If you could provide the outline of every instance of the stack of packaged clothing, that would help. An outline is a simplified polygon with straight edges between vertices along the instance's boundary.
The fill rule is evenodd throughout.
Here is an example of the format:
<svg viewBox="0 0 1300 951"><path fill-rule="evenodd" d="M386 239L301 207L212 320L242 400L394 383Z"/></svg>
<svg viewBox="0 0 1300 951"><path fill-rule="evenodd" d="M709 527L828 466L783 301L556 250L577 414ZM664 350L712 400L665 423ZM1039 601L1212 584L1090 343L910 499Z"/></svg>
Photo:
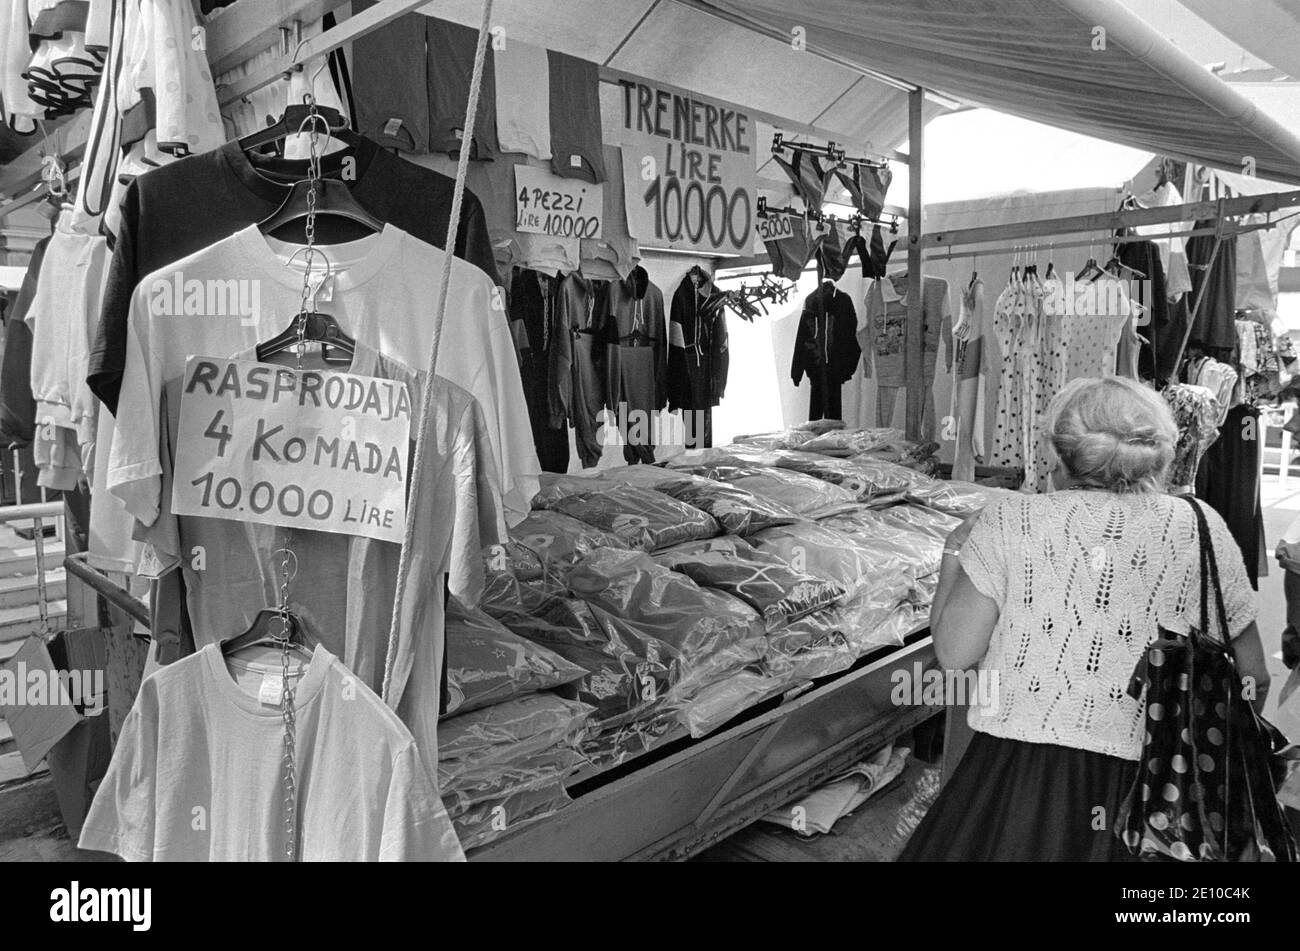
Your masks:
<svg viewBox="0 0 1300 951"><path fill-rule="evenodd" d="M588 671L539 644L516 635L481 610L464 607L453 599L449 604L446 622L447 666L447 708L439 732L439 785L444 803L465 849L484 844L508 829L549 814L569 801L563 783L584 760L578 751L592 708L550 692L585 676Z"/></svg>
<svg viewBox="0 0 1300 951"><path fill-rule="evenodd" d="M563 785L579 761L595 769L623 761L686 733L699 738L782 693L847 669L867 654L899 644L926 621L945 538L962 518L980 509L996 489L939 481L923 472L934 446L909 443L895 430L841 430L753 436L728 446L685 453L666 466L631 466L581 474L544 476L530 516L511 531L508 544L484 550L487 587L478 612L463 612L459 624L491 644L510 634L518 642L502 651L517 657L508 676L453 673L452 697L469 690L493 704L445 721L471 728L455 734L439 767L452 782L447 809L477 844L498 833L491 821L516 823L563 805ZM565 728L555 707L541 730L516 707L531 697L566 704ZM520 641L542 653L519 652ZM484 746L487 732L500 739Z"/></svg>

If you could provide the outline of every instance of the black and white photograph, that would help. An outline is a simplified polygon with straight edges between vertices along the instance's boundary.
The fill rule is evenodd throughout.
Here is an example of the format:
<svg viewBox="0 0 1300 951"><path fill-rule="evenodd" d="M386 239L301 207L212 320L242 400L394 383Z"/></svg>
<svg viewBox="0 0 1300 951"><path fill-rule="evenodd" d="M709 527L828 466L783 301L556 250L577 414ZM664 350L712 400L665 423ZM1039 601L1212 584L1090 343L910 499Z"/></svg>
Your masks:
<svg viewBox="0 0 1300 951"><path fill-rule="evenodd" d="M291 895L300 938L332 927L313 897L333 881L358 882L350 905L428 884L475 941L479 918L454 909L460 887L539 896L536 869L512 886L501 863L674 863L647 891L689 887L700 913L737 907L705 881L783 894L806 874L773 868L742 886L719 863L897 865L844 879L828 867L805 914L855 881L875 911L932 917L958 935L1010 893L1029 915L1053 905L1053 933L1235 937L1288 924L1295 880L1259 866L1300 861L1300 0L0 0L0 883L7 921L60 935L193 934L196 895L267 905L211 931L268 927ZM639 891L632 869L546 891L546 916ZM271 863L468 863L501 870L311 871L282 876ZM636 917L659 930L677 913Z"/></svg>

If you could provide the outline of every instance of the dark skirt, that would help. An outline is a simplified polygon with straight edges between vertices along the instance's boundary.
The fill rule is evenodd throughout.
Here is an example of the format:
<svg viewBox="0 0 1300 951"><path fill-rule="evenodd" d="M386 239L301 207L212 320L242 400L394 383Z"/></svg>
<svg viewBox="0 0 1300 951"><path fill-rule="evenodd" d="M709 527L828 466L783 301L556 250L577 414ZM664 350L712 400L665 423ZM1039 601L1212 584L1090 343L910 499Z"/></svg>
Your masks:
<svg viewBox="0 0 1300 951"><path fill-rule="evenodd" d="M1131 787L1138 763L1103 754L1059 746L1004 739L977 731L961 761L907 844L898 861L1051 861L1133 861L1111 827L1119 805Z"/></svg>

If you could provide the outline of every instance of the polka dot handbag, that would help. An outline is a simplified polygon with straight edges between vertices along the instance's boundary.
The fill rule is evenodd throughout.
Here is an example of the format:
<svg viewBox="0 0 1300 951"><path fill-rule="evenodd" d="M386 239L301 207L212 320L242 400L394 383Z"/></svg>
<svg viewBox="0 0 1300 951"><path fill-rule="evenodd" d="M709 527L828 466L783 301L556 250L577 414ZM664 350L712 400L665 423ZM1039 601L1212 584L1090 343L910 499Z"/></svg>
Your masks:
<svg viewBox="0 0 1300 951"><path fill-rule="evenodd" d="M1270 768L1276 731L1255 714L1230 652L1220 642L1207 636L1210 587L1216 604L1219 632L1227 631L1227 620L1208 528L1199 505L1188 499L1196 514L1201 554L1201 615L1199 629L1183 635L1161 630L1135 671L1130 693L1140 699L1145 691L1145 739L1137 777L1118 814L1115 830L1132 853L1151 860L1206 861L1296 861L1296 846L1276 797L1275 781Z"/></svg>

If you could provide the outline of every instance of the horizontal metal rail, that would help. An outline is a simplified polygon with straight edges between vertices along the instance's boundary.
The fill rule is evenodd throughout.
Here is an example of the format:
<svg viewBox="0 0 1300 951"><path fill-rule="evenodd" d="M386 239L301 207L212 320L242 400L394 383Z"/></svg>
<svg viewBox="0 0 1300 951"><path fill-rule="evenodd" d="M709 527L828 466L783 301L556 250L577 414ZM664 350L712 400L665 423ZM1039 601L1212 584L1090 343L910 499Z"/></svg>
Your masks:
<svg viewBox="0 0 1300 951"><path fill-rule="evenodd" d="M100 595L113 605L124 611L139 623L150 624L150 611L148 605L133 596L127 591L114 583L102 573L88 564L86 552L66 556L64 566L68 574L94 589Z"/></svg>

